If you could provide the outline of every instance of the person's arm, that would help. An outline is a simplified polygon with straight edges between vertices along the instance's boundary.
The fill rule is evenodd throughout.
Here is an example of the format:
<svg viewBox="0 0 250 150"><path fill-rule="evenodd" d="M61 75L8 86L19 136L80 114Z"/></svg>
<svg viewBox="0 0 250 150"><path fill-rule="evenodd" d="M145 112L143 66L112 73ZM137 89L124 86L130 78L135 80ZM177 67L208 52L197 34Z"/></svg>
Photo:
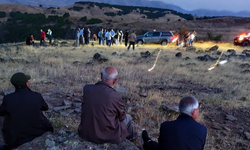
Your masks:
<svg viewBox="0 0 250 150"><path fill-rule="evenodd" d="M4 98L3 101L0 107L0 116L6 116L8 113L6 109L6 103Z"/></svg>
<svg viewBox="0 0 250 150"><path fill-rule="evenodd" d="M204 150L205 145L206 141L207 132L207 128L205 128L205 133L204 142L202 146L202 150Z"/></svg>
<svg viewBox="0 0 250 150"><path fill-rule="evenodd" d="M121 99L123 98L120 98L116 105L118 112L118 114L117 114L120 121L123 121L126 117L125 109L123 100Z"/></svg>
<svg viewBox="0 0 250 150"><path fill-rule="evenodd" d="M43 111L47 111L49 108L47 104L43 98L41 94L40 93L41 105L41 110Z"/></svg>

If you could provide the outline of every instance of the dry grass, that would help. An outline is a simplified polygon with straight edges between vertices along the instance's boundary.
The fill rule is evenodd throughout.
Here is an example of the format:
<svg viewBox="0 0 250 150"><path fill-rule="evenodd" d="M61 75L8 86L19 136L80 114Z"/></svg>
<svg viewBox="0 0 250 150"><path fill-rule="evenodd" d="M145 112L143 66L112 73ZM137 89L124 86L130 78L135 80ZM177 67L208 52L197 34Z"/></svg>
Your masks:
<svg viewBox="0 0 250 150"><path fill-rule="evenodd" d="M169 105L177 105L179 101L183 96L190 95L194 95L200 100L206 101L206 107L217 105L228 109L232 109L249 106L250 95L249 94L250 87L247 83L250 79L249 75L239 73L243 70L238 66L244 62L237 60L233 60L222 66L218 67L211 71L206 70L215 62L201 62L194 59L199 55L195 53L187 52L184 49L171 45L169 47L157 45L145 45L136 47L135 51L131 50L127 51L125 46L114 46L110 47L104 46L99 46L96 42L96 46L64 47L34 47L20 46L18 51L15 46L11 46L11 51L5 52L1 54L13 58L21 58L26 59L30 63L16 63L8 62L0 63L1 72L0 79L0 90L5 90L13 88L9 81L12 74L18 71L24 72L33 76L30 82L32 89L42 93L49 92L49 89L60 86L65 93L69 93L75 90L81 91L83 86L88 83L94 83L99 80L101 70L106 66L115 66L119 72L119 80L116 86L124 86L127 90L128 104L135 105L135 108L129 108L129 113L133 116L135 127L139 131L143 126L150 130L149 134L156 140L159 130L160 123L166 120L173 120L179 115L175 113L165 113L159 110L160 105L164 104ZM159 85L179 87L185 87L191 84L207 88L221 88L224 93L207 93L196 91L160 90L156 89L146 90L139 87L153 85ZM67 126L71 131L76 131L79 122L73 119L61 117L57 118L52 117L51 120L56 128ZM109 57L110 61L102 63L93 61L94 65L85 65L92 60L93 55L97 52ZM221 43L218 50L222 51L233 48L237 50L239 54L243 49L227 43ZM215 139L213 133L208 132L207 144L209 145L207 149L216 149L213 145ZM216 44L214 43L196 43L197 50L202 49L204 50ZM154 70L148 73L148 69L152 67L159 49L163 49ZM140 53L149 51L155 55L148 58L141 58ZM183 57L190 57L190 60L185 60L181 58L176 58L174 54L180 51L183 53ZM203 116L210 112L201 110L201 117L199 121L206 125ZM149 96L145 98L139 96L139 92L146 92ZM41 83L45 81L52 81L57 84L45 85ZM194 63L197 65L182 67L180 65L185 65L189 63ZM74 65L75 60L81 62L81 65ZM240 101L240 97L246 97L247 101ZM149 101L156 101L156 105L151 105ZM114 52L118 52L116 56L110 55ZM248 58L247 63L250 63Z"/></svg>

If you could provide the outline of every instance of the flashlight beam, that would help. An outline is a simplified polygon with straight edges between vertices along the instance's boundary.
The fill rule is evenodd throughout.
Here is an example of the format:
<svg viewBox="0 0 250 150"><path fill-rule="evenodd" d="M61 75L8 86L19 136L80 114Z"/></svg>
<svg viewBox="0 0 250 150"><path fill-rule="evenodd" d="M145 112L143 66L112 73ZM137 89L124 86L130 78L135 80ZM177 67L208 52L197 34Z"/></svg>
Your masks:
<svg viewBox="0 0 250 150"><path fill-rule="evenodd" d="M155 67L158 60L158 58L162 50L162 48L158 53L156 59L152 68L148 69L149 72L153 70Z"/></svg>

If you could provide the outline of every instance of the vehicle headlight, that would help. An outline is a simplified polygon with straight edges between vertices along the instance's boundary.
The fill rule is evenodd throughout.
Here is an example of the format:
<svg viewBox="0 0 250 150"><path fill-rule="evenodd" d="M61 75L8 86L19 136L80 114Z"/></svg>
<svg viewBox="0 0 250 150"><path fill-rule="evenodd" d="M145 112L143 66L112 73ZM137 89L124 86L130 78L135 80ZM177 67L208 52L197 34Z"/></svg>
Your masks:
<svg viewBox="0 0 250 150"><path fill-rule="evenodd" d="M241 36L237 39L240 41L242 41L244 38L244 36Z"/></svg>

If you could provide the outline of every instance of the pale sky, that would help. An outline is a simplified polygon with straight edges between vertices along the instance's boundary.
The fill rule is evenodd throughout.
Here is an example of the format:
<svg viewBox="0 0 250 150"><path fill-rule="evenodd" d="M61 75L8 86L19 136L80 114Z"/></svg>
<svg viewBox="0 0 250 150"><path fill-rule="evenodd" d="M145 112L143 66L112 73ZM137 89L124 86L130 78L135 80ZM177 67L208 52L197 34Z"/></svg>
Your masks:
<svg viewBox="0 0 250 150"><path fill-rule="evenodd" d="M186 10L204 9L215 10L225 10L237 12L240 11L250 11L250 0L150 0L153 1L161 1L169 4L173 4L178 6Z"/></svg>

